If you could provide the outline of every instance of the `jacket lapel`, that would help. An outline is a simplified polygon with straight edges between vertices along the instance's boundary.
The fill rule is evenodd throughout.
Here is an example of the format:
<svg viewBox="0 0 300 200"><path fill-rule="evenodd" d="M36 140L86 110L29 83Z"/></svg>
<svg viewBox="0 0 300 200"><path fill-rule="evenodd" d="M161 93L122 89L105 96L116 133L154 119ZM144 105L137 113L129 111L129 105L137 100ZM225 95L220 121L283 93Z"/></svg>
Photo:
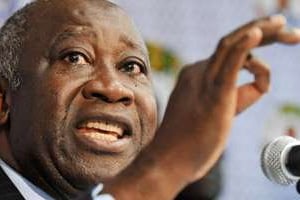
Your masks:
<svg viewBox="0 0 300 200"><path fill-rule="evenodd" d="M7 176L0 166L0 199L11 200L24 200L24 199L18 190Z"/></svg>

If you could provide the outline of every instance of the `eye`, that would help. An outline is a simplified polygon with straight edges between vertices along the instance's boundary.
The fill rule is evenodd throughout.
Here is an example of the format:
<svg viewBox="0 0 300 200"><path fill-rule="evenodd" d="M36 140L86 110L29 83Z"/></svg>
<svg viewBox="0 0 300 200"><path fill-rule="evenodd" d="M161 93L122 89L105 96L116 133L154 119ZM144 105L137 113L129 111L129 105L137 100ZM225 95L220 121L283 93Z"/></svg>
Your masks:
<svg viewBox="0 0 300 200"><path fill-rule="evenodd" d="M136 61L130 60L132 61L127 61L122 63L120 69L120 71L131 75L137 75L142 73L145 74L145 67L146 69L145 65L138 61Z"/></svg>
<svg viewBox="0 0 300 200"><path fill-rule="evenodd" d="M63 60L73 65L82 65L89 64L89 62L87 58L83 53L77 52L73 51L75 52L69 52L64 54L61 58Z"/></svg>

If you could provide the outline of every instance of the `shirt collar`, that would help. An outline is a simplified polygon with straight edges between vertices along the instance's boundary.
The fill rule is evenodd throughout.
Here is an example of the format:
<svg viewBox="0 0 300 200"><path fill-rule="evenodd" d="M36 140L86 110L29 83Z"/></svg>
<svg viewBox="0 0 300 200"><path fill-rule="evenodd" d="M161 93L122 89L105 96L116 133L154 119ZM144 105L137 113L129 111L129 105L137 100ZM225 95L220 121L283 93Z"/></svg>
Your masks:
<svg viewBox="0 0 300 200"><path fill-rule="evenodd" d="M0 166L12 182L21 194L25 199L45 200L55 200L39 188L26 179L9 166L3 161L0 158Z"/></svg>

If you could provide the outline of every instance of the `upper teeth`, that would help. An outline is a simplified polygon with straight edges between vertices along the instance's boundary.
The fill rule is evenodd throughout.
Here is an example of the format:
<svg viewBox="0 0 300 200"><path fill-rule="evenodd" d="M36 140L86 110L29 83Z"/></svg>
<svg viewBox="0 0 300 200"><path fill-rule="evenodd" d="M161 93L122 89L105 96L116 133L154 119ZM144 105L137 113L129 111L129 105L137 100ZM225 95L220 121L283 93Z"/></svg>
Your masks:
<svg viewBox="0 0 300 200"><path fill-rule="evenodd" d="M85 128L90 128L97 129L101 131L101 130L103 131L116 133L118 136L122 136L124 131L123 130L122 128L117 125L105 123L103 122L89 122L85 124L84 125Z"/></svg>

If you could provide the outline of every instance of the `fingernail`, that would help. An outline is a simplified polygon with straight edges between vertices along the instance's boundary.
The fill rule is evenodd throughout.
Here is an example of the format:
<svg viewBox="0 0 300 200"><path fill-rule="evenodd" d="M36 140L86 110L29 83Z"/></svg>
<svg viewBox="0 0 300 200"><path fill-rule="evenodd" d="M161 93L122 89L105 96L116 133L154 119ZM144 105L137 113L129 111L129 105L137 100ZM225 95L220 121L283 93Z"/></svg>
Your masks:
<svg viewBox="0 0 300 200"><path fill-rule="evenodd" d="M300 36L300 28L290 28L288 27L284 29L284 31L290 33L295 34Z"/></svg>
<svg viewBox="0 0 300 200"><path fill-rule="evenodd" d="M285 16L281 14L277 14L272 16L271 15L270 19L273 23L274 22L282 24L286 24L286 20L287 21Z"/></svg>
<svg viewBox="0 0 300 200"><path fill-rule="evenodd" d="M291 31L295 34L300 36L300 29L298 28L293 28Z"/></svg>

